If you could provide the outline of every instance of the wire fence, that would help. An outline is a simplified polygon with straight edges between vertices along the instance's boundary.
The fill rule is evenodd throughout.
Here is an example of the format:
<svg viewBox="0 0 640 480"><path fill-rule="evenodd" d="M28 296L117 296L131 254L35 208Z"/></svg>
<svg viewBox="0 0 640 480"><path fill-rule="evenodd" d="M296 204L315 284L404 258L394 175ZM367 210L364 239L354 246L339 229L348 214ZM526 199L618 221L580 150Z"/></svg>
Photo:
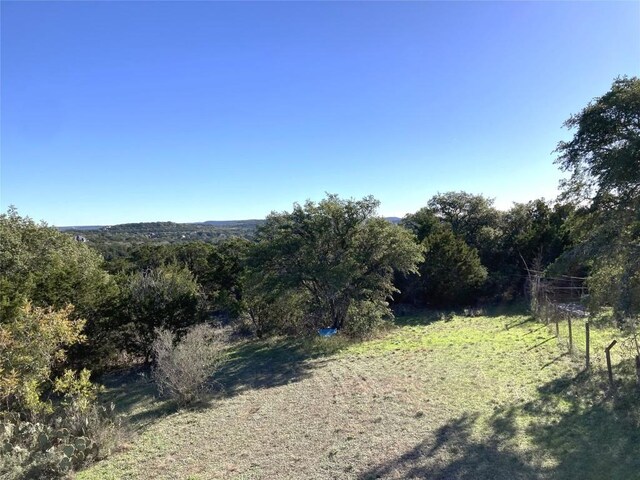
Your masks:
<svg viewBox="0 0 640 480"><path fill-rule="evenodd" d="M637 382L640 387L640 352L637 334L627 334L609 323L598 322L596 317L588 308L589 294L585 278L572 276L547 277L537 270L529 270L528 281L531 309L535 317L546 324L567 354L583 359L585 370L606 370L612 387L615 383L616 366L623 362L632 359L636 366Z"/></svg>

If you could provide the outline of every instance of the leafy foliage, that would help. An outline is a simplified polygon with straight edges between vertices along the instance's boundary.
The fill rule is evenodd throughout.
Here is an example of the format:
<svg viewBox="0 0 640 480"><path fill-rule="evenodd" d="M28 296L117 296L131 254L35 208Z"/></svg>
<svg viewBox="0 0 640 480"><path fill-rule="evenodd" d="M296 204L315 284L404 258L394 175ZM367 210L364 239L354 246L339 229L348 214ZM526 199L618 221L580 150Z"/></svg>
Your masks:
<svg viewBox="0 0 640 480"><path fill-rule="evenodd" d="M640 306L637 301L639 291L640 265L640 78L616 78L609 92L593 101L579 113L570 117L565 124L569 128L577 129L570 142L560 142L557 149L559 154L558 163L572 175L563 185L563 197L580 203L579 208L571 220L572 226L578 240L578 245L571 253L591 268L590 287L594 294L591 302L593 307L611 305L619 320L640 314Z"/></svg>
<svg viewBox="0 0 640 480"><path fill-rule="evenodd" d="M557 151L560 155L557 161L563 170L570 172L571 176L563 185L563 193L566 198L605 204L634 205L640 193L640 79L623 77L615 80L609 92L590 103L579 113L571 116L564 124L568 129L577 129L571 141L558 143Z"/></svg>
<svg viewBox="0 0 640 480"><path fill-rule="evenodd" d="M149 361L151 357L151 346L154 339L156 329L162 328L174 331L182 330L196 323L202 318L203 310L203 292L191 273L187 268L174 265L133 273L123 279L124 305L124 312L126 316L126 322L123 328L125 341L125 345L129 351L141 354Z"/></svg>
<svg viewBox="0 0 640 480"><path fill-rule="evenodd" d="M423 208L414 214L406 216L402 224L416 233L425 250L425 258L419 267L419 274L405 279L399 278L398 281L403 291L400 299L425 305L440 306L462 305L473 303L487 277L487 270L481 263L477 249L468 245L461 237L455 235L450 225L439 220L430 208Z"/></svg>
<svg viewBox="0 0 640 480"><path fill-rule="evenodd" d="M481 195L475 195L464 192L447 192L442 194L437 194L430 199L427 206L434 215L445 223L449 224L454 234L464 239L467 244L481 252L488 246L496 242L486 242L496 235L493 231L499 228L500 213L493 207L493 201Z"/></svg>
<svg viewBox="0 0 640 480"><path fill-rule="evenodd" d="M51 413L52 404L42 398L44 392L53 382L53 369L64 361L66 356L65 347L84 340L82 333L84 321L71 319L73 307L69 306L61 310L46 309L33 306L27 303L20 310L16 317L0 324L0 345L2 354L0 358L0 400L8 410L28 412L32 414ZM75 393L84 393L92 397L91 391L86 388L88 373L78 380L67 376L66 381L56 384L56 390L65 393L77 389Z"/></svg>
<svg viewBox="0 0 640 480"><path fill-rule="evenodd" d="M335 195L330 195L317 204L308 200L304 206L295 203L292 213L272 213L258 232L256 244L250 262L251 274L261 276L260 281L252 281L263 292L304 292L305 311L317 317L317 327L327 322L338 330L349 323L351 306L364 301L377 306L377 313L391 315L386 302L395 290L392 282L394 271L405 273L414 271L421 258L421 247L415 243L410 232L374 216L379 203L370 196L360 200L341 200Z"/></svg>
<svg viewBox="0 0 640 480"><path fill-rule="evenodd" d="M5 214L0 215L0 284L0 317L3 321L12 318L27 300L36 306L62 308L69 304L73 304L77 315L91 321L101 315L101 308L105 301L117 294L114 281L102 268L102 257L83 244L45 224L37 224L27 217L21 217L13 207Z"/></svg>

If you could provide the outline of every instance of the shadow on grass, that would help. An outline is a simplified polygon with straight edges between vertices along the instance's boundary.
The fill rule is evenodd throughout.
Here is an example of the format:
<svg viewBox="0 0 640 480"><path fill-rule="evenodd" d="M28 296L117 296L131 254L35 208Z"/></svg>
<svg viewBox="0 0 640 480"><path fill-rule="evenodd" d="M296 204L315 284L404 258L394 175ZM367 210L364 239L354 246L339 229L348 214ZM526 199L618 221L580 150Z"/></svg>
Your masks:
<svg viewBox="0 0 640 480"><path fill-rule="evenodd" d="M538 450L551 452L558 462L553 471L552 478L611 479L640 479L640 393L633 383L633 368L630 360L616 365L621 380L617 383L615 392L610 391L605 371L587 372L583 371L574 377L565 376L548 383L539 389L540 397L534 402L529 402L522 407L523 411L540 420L531 424L527 432L533 439ZM553 422L543 421L554 409L563 411Z"/></svg>
<svg viewBox="0 0 640 480"><path fill-rule="evenodd" d="M446 424L436 432L435 437L424 441L394 461L377 467L362 474L359 478L365 480L380 478L426 478L434 480L467 479L502 479L506 480L536 478L538 473L517 455L501 448L502 438L514 435L515 429L512 423L512 419L506 418L496 423L493 435L480 441L473 438L474 425L478 420L477 415L466 414Z"/></svg>
<svg viewBox="0 0 640 480"><path fill-rule="evenodd" d="M136 367L123 372L113 373L104 376L98 381L106 388L99 398L104 404L115 403L116 413L124 418L132 429L141 430L164 417L182 409L195 411L209 408L218 398L233 396L252 389L276 387L308 378L312 370L323 363L319 358L330 356L349 344L348 340L341 337L311 338L294 340L278 338L246 341L229 347L227 360L213 376L210 385L212 392L200 401L188 406L179 407L175 401L165 398L159 397L157 388L152 380L149 368Z"/></svg>
<svg viewBox="0 0 640 480"><path fill-rule="evenodd" d="M221 386L221 395L226 396L233 396L252 389L270 388L297 382L309 377L313 368L316 368L324 363L321 359L335 353L347 345L347 341L340 338L286 339L281 338L251 341L232 348L228 359L214 377L214 381Z"/></svg>
<svg viewBox="0 0 640 480"><path fill-rule="evenodd" d="M538 332L542 330L548 329L548 326L544 324L541 324L538 328L534 328L529 330L528 332L524 334L524 336L533 334ZM522 324L526 324L524 323L534 322L535 320L532 316L531 318L524 322L519 323Z"/></svg>
<svg viewBox="0 0 640 480"><path fill-rule="evenodd" d="M640 480L640 394L634 385L631 365L619 365L624 374L624 381L619 382L615 395L607 391L606 376L602 371L590 374L583 372L574 377L568 376L557 379L539 387L537 398L531 402L499 409L487 420L481 421L477 415L467 414L453 420L409 451L392 461L375 467L361 474L359 479L390 478L470 479L584 479ZM527 451L516 448L525 435L532 446Z"/></svg>
<svg viewBox="0 0 640 480"><path fill-rule="evenodd" d="M552 336L528 348L526 351L530 351L535 349L547 343L552 340L554 340L557 338L554 336Z"/></svg>
<svg viewBox="0 0 640 480"><path fill-rule="evenodd" d="M547 363L541 367L541 370L549 367L558 362L564 358L569 356L570 354L569 355L568 351L557 356Z"/></svg>
<svg viewBox="0 0 640 480"><path fill-rule="evenodd" d="M116 408L116 413L126 419L129 426L136 430L143 428L160 418L175 412L178 408L170 400L159 398L157 389L150 377L150 369L139 367L125 371L106 375L98 381L107 389L100 397L101 402L106 404L113 403Z"/></svg>
<svg viewBox="0 0 640 480"><path fill-rule="evenodd" d="M210 385L212 393L200 401L181 409L194 411L210 408L217 399L233 396L248 390L275 387L299 381L309 377L313 368L317 368L323 363L319 358L331 355L349 344L348 340L338 337L328 338L287 339L277 338L249 341L229 347L227 360L212 378ZM100 381L107 389L101 396L101 402L108 404L112 402L116 405L116 413L123 416L132 428L138 430L143 429L163 417L176 412L180 409L176 402L160 397L148 368L135 368L130 370L104 376Z"/></svg>
<svg viewBox="0 0 640 480"><path fill-rule="evenodd" d="M502 305L493 305L478 309L469 309L441 310L429 308L423 308L400 304L394 307L395 313L394 325L399 327L408 326L425 326L437 321L447 321L453 319L454 316L462 316L496 318L506 316L527 316L525 319L518 318L513 323L504 325L508 329L536 321L530 314L528 306L520 302L516 302ZM474 311L478 314L470 315L466 315L465 311Z"/></svg>

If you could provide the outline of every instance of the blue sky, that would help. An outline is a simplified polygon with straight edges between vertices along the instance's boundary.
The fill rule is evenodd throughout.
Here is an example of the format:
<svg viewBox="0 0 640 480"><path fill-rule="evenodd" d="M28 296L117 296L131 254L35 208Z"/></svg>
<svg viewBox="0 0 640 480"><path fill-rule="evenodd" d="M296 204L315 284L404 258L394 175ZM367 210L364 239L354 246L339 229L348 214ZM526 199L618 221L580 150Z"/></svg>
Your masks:
<svg viewBox="0 0 640 480"><path fill-rule="evenodd" d="M555 144L570 135L561 124L595 97L606 93L616 75L640 75L640 2L367 3L95 2L1 2L1 208L14 203L22 214L57 225L108 224L157 220L190 221L263 217L272 210L289 210L294 201L319 200L327 191L346 197L377 196L383 215L402 215L422 207L437 191L462 190L494 197L499 208L540 197L554 198L561 173L553 163Z"/></svg>

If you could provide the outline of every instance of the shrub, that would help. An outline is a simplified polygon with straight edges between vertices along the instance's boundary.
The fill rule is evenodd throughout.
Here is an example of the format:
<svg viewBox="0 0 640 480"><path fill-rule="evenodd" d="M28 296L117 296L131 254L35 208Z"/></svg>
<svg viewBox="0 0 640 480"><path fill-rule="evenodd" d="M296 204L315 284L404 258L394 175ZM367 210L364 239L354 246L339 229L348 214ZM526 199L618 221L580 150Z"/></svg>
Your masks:
<svg viewBox="0 0 640 480"><path fill-rule="evenodd" d="M181 340L177 344L175 336L170 330L157 330L155 340L152 345L153 354L155 359L155 367L153 371L153 377L161 394L173 397L181 406L199 399L207 389L207 381L221 364L223 360L222 343L216 334L216 330L210 326L202 324L190 328Z"/></svg>
<svg viewBox="0 0 640 480"><path fill-rule="evenodd" d="M33 307L27 302L19 308L14 316L0 321L0 398L4 411L0 415L0 478L5 479L34 478L55 478L66 475L70 471L97 459L107 456L119 441L122 432L119 422L113 416L113 408L98 407L95 402L100 387L90 382L90 371L85 369L77 373L67 368L56 377L55 371L60 371L66 356L66 347L81 343L85 337L81 332L85 321L72 319L73 306L58 310Z"/></svg>
<svg viewBox="0 0 640 480"><path fill-rule="evenodd" d="M83 341L85 337L81 333L84 324L84 320L72 320L73 306L58 311L34 307L27 303L22 306L15 317L0 324L0 349L2 353L0 360L0 400L7 409L31 414L52 413L51 403L42 399L43 390L53 382L53 369L65 360L66 352L64 347ZM62 394L67 390L75 388L73 378L68 377L65 386L60 382L58 390Z"/></svg>
<svg viewBox="0 0 640 480"><path fill-rule="evenodd" d="M384 322L385 318L389 320L393 319L393 315L386 302L380 301L373 301L365 300L363 301L353 301L349 307L349 313L350 323L345 327L344 332L349 336L355 338L364 338L377 330Z"/></svg>
<svg viewBox="0 0 640 480"><path fill-rule="evenodd" d="M315 330L318 326L313 315L309 314L305 311L305 302L309 299L307 294L293 290L282 290L275 288L267 288L262 283L263 279L257 272L253 272L245 278L243 305L246 315L239 318L239 322L248 321L245 329L255 334L260 338L264 336L275 334L294 335L303 335Z"/></svg>
<svg viewBox="0 0 640 480"><path fill-rule="evenodd" d="M69 472L107 456L118 446L124 433L120 420L115 417L113 404L109 407L98 406L94 403L89 404L72 400L57 411L56 414L48 415L38 422L24 420L17 412L6 412L0 416L0 440L2 456L0 454L0 478L8 480L30 478L58 478L66 476Z"/></svg>
<svg viewBox="0 0 640 480"><path fill-rule="evenodd" d="M147 361L151 360L152 353L151 346L157 329L169 329L174 332L181 331L199 322L202 317L204 305L204 298L201 288L188 268L175 265L169 265L160 268L134 273L125 279L123 284L126 323L122 330L126 339L125 347L128 352L143 355Z"/></svg>

